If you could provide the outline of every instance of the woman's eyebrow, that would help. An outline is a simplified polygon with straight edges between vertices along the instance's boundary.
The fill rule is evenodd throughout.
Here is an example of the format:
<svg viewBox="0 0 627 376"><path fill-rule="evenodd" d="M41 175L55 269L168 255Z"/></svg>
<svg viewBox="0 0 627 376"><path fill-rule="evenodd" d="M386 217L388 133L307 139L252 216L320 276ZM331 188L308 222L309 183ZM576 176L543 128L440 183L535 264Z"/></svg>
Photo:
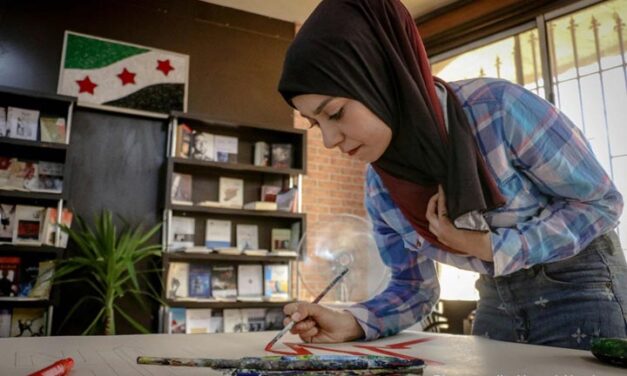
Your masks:
<svg viewBox="0 0 627 376"><path fill-rule="evenodd" d="M313 112L314 117L315 116L319 114L324 108L331 100L335 99L335 97L329 97L322 101L318 106Z"/></svg>

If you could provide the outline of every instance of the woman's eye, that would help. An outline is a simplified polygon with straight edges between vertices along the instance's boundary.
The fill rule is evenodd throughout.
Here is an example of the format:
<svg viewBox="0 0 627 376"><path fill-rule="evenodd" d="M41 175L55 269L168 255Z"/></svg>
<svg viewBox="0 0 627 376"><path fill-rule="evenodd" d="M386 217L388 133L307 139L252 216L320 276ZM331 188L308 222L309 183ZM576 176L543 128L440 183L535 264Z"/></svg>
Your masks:
<svg viewBox="0 0 627 376"><path fill-rule="evenodd" d="M342 117L343 111L343 107L342 107L335 113L329 116L329 119L332 120L338 120Z"/></svg>

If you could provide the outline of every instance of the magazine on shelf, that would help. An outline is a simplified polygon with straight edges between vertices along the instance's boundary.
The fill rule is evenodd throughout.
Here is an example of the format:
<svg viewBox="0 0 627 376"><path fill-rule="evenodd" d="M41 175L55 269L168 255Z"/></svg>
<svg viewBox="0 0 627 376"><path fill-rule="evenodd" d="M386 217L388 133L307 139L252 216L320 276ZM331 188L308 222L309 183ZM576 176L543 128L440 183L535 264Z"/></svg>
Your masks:
<svg viewBox="0 0 627 376"><path fill-rule="evenodd" d="M219 177L219 202L225 207L236 208L241 209L243 205L243 199L244 181L241 179L228 178L224 177Z"/></svg>
<svg viewBox="0 0 627 376"><path fill-rule="evenodd" d="M13 157L9 162L10 164L8 168L9 173L8 178L2 187L3 189L24 191L28 191L38 186L38 163L34 161L21 160Z"/></svg>
<svg viewBox="0 0 627 376"><path fill-rule="evenodd" d="M270 308L266 310L265 319L265 329L269 331L273 331L282 330L284 326L283 323L285 316L283 312L282 308Z"/></svg>
<svg viewBox="0 0 627 376"><path fill-rule="evenodd" d="M212 294L215 299L235 301L237 297L237 279L235 265L220 264L216 264L212 265L211 276Z"/></svg>
<svg viewBox="0 0 627 376"><path fill-rule="evenodd" d="M13 243L17 244L32 245L41 245L41 240L42 222L44 218L45 208L36 206L17 205L13 238Z"/></svg>
<svg viewBox="0 0 627 376"><path fill-rule="evenodd" d="M168 330L168 334L186 334L186 309L182 307L169 307L168 317L169 325Z"/></svg>
<svg viewBox="0 0 627 376"><path fill-rule="evenodd" d="M186 298L188 295L188 285L189 263L171 262L168 269L166 290L167 292L167 298L172 299L177 299Z"/></svg>
<svg viewBox="0 0 627 376"><path fill-rule="evenodd" d="M270 152L268 143L261 141L255 143L254 148L254 153L253 164L257 166L269 166L270 162Z"/></svg>
<svg viewBox="0 0 627 376"><path fill-rule="evenodd" d="M42 243L46 245L56 246L56 237L59 233L59 248L66 248L69 240L69 234L59 228L57 221L58 213L57 208L47 208L45 214L42 232ZM61 223L69 228L71 226L73 219L73 213L68 209L64 208L62 214Z"/></svg>
<svg viewBox="0 0 627 376"><path fill-rule="evenodd" d="M233 163L238 163L238 141L237 137L224 136L216 135L214 138L214 146L216 161L220 162Z"/></svg>
<svg viewBox="0 0 627 376"><path fill-rule="evenodd" d="M223 313L224 319L224 333L237 333L248 332L248 319L243 313L242 309L224 309Z"/></svg>
<svg viewBox="0 0 627 376"><path fill-rule="evenodd" d="M37 164L35 182L30 188L30 191L50 193L61 193L63 189L63 175L64 165L60 163L41 161Z"/></svg>
<svg viewBox="0 0 627 376"><path fill-rule="evenodd" d="M8 129L6 119L6 108L4 107L0 107L0 137L7 137L8 135Z"/></svg>
<svg viewBox="0 0 627 376"><path fill-rule="evenodd" d="M271 166L275 168L292 168L292 144L271 144Z"/></svg>
<svg viewBox="0 0 627 376"><path fill-rule="evenodd" d="M193 159L205 161L215 161L214 139L214 135L207 132L200 132L193 135L193 144L192 155Z"/></svg>
<svg viewBox="0 0 627 376"><path fill-rule="evenodd" d="M2 256L0 259L0 296L5 297L13 297L18 296L19 292L20 272L20 267L21 261L20 257L10 256Z"/></svg>
<svg viewBox="0 0 627 376"><path fill-rule="evenodd" d="M16 213L16 205L8 204L0 204L0 244L5 243L12 243L13 239L13 229L16 221L15 217Z"/></svg>
<svg viewBox="0 0 627 376"><path fill-rule="evenodd" d="M172 175L171 200L172 204L179 205L193 205L192 198L192 175L188 174L174 173Z"/></svg>
<svg viewBox="0 0 627 376"><path fill-rule="evenodd" d="M7 112L7 124L8 132L7 136L11 138L18 139L37 141L38 135L39 111L14 107L8 107Z"/></svg>
<svg viewBox="0 0 627 376"><path fill-rule="evenodd" d="M0 308L0 338L3 338L10 337L11 329L11 323L12 309L10 308Z"/></svg>
<svg viewBox="0 0 627 376"><path fill-rule="evenodd" d="M257 332L266 330L266 309L262 308L248 308L246 309L242 309L242 316L245 317L248 325L248 332Z"/></svg>
<svg viewBox="0 0 627 376"><path fill-rule="evenodd" d="M54 274L55 270L55 260L46 260L44 261L40 261L38 267L38 273L34 285L30 291L28 295L29 297L45 299L49 299Z"/></svg>
<svg viewBox="0 0 627 376"><path fill-rule="evenodd" d="M30 297L33 288L36 282L38 276L39 270L39 263L35 260L25 258L21 261L20 270L20 277L18 293L18 297Z"/></svg>
<svg viewBox="0 0 627 376"><path fill-rule="evenodd" d="M212 298L211 287L211 267L207 264L190 264L188 272L188 296L195 298Z"/></svg>
<svg viewBox="0 0 627 376"><path fill-rule="evenodd" d="M231 221L227 220L209 219L206 220L205 243L205 247L215 250L222 249L231 247Z"/></svg>
<svg viewBox="0 0 627 376"><path fill-rule="evenodd" d="M202 334L211 333L212 319L212 310L204 308L187 308L185 313L186 315L186 334Z"/></svg>
<svg viewBox="0 0 627 376"><path fill-rule="evenodd" d="M238 300L245 301L263 301L263 266L260 264L240 264L238 267Z"/></svg>
<svg viewBox="0 0 627 376"><path fill-rule="evenodd" d="M267 185L262 185L261 188L261 196L260 194L261 201L270 202L271 202L275 203L277 194L281 191L281 187L277 186Z"/></svg>
<svg viewBox="0 0 627 376"><path fill-rule="evenodd" d="M297 187L292 187L277 194L276 200L277 206L277 210L281 211L292 212L297 212L298 191Z"/></svg>
<svg viewBox="0 0 627 376"><path fill-rule="evenodd" d="M264 264L265 290L265 297L270 300L276 300L281 301L289 299L289 267L285 264Z"/></svg>
<svg viewBox="0 0 627 376"><path fill-rule="evenodd" d="M175 156L179 158L190 158L191 151L194 131L188 125L184 124L178 124L176 131L176 139Z"/></svg>
<svg viewBox="0 0 627 376"><path fill-rule="evenodd" d="M40 116L40 139L42 142L59 143L66 143L66 123L65 118L61 117L51 116Z"/></svg>
<svg viewBox="0 0 627 376"><path fill-rule="evenodd" d="M290 251L291 231L290 229L275 228L271 230L271 252L274 253L280 251Z"/></svg>
<svg viewBox="0 0 627 376"><path fill-rule="evenodd" d="M42 308L14 308L12 313L11 328L11 337L25 337L42 336L46 335L46 330L47 318L46 309Z"/></svg>
<svg viewBox="0 0 627 376"><path fill-rule="evenodd" d="M239 250L242 251L249 249L259 249L258 244L258 225L253 225L237 224L236 227L236 245Z"/></svg>
<svg viewBox="0 0 627 376"><path fill-rule="evenodd" d="M169 239L167 248L168 252L185 251L190 248L194 247L195 223L195 219L192 217L172 216L171 227L169 233Z"/></svg>

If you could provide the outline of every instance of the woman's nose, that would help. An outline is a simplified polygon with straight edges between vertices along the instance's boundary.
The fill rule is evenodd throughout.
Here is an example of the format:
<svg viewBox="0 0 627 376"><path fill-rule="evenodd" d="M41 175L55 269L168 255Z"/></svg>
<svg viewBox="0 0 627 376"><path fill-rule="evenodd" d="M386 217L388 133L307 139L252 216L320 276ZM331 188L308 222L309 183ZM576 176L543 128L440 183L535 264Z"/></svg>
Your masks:
<svg viewBox="0 0 627 376"><path fill-rule="evenodd" d="M321 124L320 126L322 133L323 143L326 148L331 149L335 147L343 141L344 136L338 128L337 126L333 125L325 125Z"/></svg>

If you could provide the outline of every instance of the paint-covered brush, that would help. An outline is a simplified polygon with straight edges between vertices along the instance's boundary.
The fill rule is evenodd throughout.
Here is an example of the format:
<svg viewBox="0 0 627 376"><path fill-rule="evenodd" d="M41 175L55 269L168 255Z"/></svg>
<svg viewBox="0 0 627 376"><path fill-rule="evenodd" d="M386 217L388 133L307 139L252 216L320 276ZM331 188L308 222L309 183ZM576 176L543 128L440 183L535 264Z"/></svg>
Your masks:
<svg viewBox="0 0 627 376"><path fill-rule="evenodd" d="M201 367L210 367L216 369L236 369L240 372L251 371L325 371L365 370L419 368L425 366L421 359L404 359L392 357L371 355L360 356L350 355L302 355L300 356L283 356L249 357L238 359L206 359L145 357L141 356L137 358L137 364Z"/></svg>
<svg viewBox="0 0 627 376"><path fill-rule="evenodd" d="M314 299L312 303L316 304L321 301L322 298L347 274L349 270L347 267L341 273L337 275L323 291ZM290 321L269 343L265 346L265 350L268 351L272 348L273 345L289 331L290 331L295 324L295 321Z"/></svg>

